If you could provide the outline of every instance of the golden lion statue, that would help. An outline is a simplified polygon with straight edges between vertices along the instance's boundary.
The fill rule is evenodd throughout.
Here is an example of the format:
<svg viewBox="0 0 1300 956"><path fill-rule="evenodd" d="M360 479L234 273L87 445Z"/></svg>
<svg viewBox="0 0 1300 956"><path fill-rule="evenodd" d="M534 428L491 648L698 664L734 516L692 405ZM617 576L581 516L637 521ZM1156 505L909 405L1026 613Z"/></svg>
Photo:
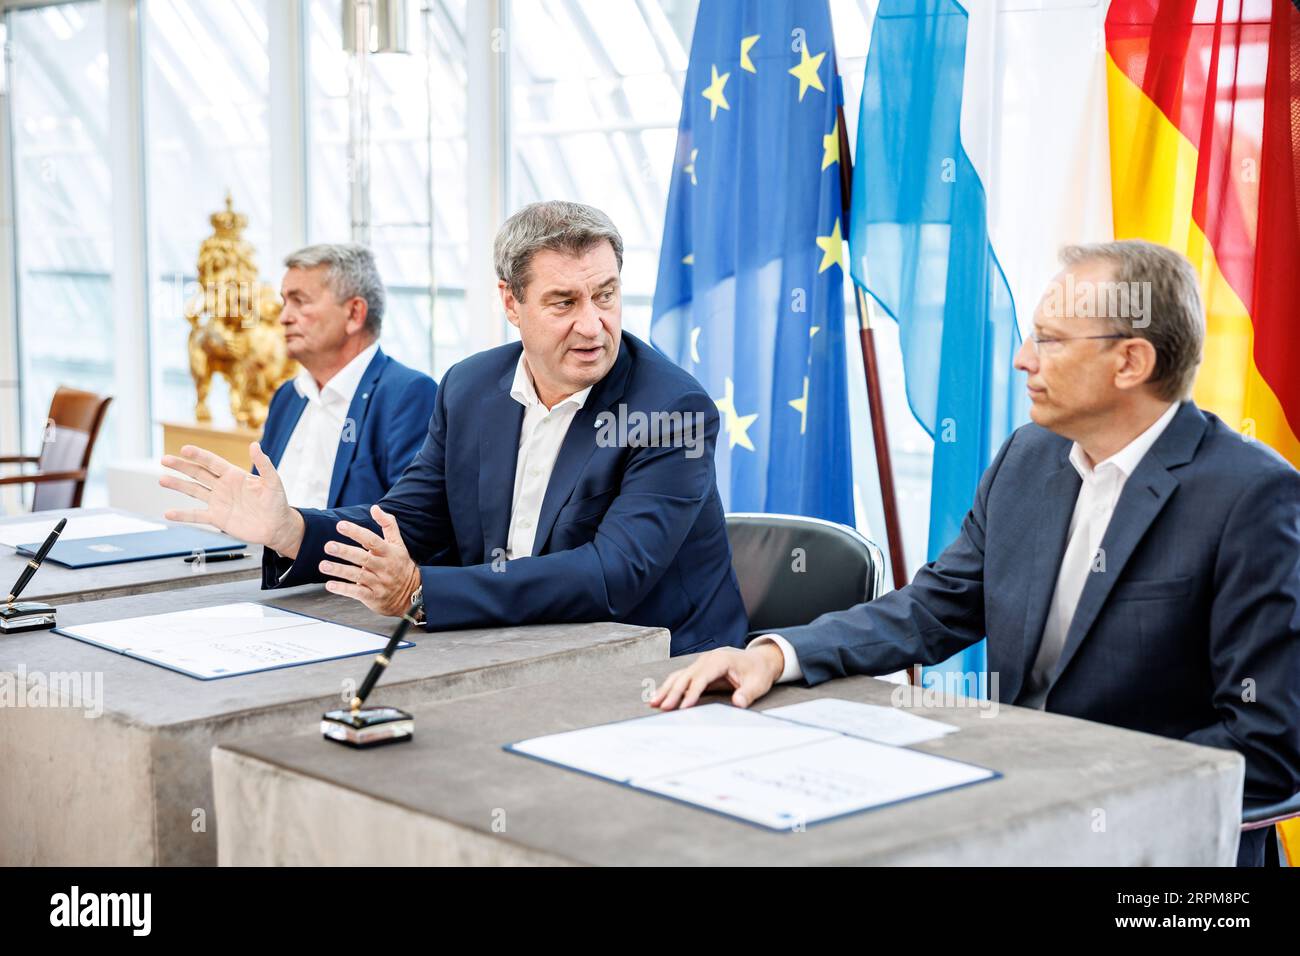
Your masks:
<svg viewBox="0 0 1300 956"><path fill-rule="evenodd" d="M201 290L185 309L191 327L188 345L190 368L198 392L195 413L198 422L211 422L208 400L214 374L224 375L229 386L232 415L241 426L256 430L264 424L270 399L278 387L296 373L297 365L288 356L279 317L282 306L274 289L259 280L252 246L241 237L248 218L234 211L231 196L227 194L224 210L209 217L215 232L201 244L197 264Z"/></svg>

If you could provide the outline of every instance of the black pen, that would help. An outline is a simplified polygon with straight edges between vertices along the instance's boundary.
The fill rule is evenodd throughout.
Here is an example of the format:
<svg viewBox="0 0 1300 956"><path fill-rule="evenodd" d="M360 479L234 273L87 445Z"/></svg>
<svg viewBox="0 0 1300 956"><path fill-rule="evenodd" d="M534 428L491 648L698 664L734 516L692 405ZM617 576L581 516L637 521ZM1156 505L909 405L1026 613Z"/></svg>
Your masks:
<svg viewBox="0 0 1300 956"><path fill-rule="evenodd" d="M373 689L379 678L390 662L391 658L410 626L416 623L414 616L422 606L422 600L416 599L403 616L384 650L377 656L358 693L351 702L351 711L355 714L360 710L365 699Z"/></svg>
<svg viewBox="0 0 1300 956"><path fill-rule="evenodd" d="M208 563L237 560L248 557L248 554L244 552L210 552L212 553L192 554L184 558L185 563L192 563L201 559L204 563Z"/></svg>
<svg viewBox="0 0 1300 956"><path fill-rule="evenodd" d="M7 598L6 604L12 605L27 585L32 577L38 569L69 520L65 517L59 521L51 533L42 545L33 559L29 560Z"/></svg>

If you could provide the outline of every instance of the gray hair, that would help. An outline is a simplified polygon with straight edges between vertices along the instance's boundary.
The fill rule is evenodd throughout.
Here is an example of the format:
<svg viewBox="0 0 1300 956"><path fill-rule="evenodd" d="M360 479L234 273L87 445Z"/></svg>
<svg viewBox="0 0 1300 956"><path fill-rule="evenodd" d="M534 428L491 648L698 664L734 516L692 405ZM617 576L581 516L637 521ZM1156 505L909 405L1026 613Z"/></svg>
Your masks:
<svg viewBox="0 0 1300 956"><path fill-rule="evenodd" d="M607 215L596 208L573 202L555 200L532 203L517 211L501 227L494 241L494 261L498 278L506 283L513 295L522 302L529 279L529 266L534 255L539 251L550 250L576 256L607 240L614 251L620 273L623 261L623 241L617 229Z"/></svg>
<svg viewBox="0 0 1300 956"><path fill-rule="evenodd" d="M313 244L289 254L283 262L287 268L311 269L322 266L326 267L326 283L340 304L360 296L367 304L365 328L375 339L379 336L385 307L386 295L371 249L356 243Z"/></svg>
<svg viewBox="0 0 1300 956"><path fill-rule="evenodd" d="M1155 349L1156 363L1149 383L1160 398L1174 402L1189 397L1197 369L1201 361L1205 330L1205 319L1197 274L1187 258L1172 249L1142 240L1124 240L1109 242L1065 246L1059 254L1065 267L1085 262L1105 262L1112 266L1112 281L1120 289L1120 301L1128 301L1130 289L1146 304L1143 321L1136 321L1122 309L1102 315L1113 330L1149 340Z"/></svg>

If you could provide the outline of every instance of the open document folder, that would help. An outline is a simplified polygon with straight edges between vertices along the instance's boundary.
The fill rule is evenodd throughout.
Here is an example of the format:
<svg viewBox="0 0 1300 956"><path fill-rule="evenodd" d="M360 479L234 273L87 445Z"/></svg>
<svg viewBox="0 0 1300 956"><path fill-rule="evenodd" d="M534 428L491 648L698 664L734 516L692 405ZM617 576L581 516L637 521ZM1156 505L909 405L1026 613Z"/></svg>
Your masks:
<svg viewBox="0 0 1300 956"><path fill-rule="evenodd" d="M505 746L507 750L778 830L796 830L820 822L995 778L997 772L962 762L872 741L831 729L799 723L769 714L712 704L526 740Z"/></svg>
<svg viewBox="0 0 1300 956"><path fill-rule="evenodd" d="M383 650L388 637L325 621L285 609L249 602L245 602L54 629L58 633L193 677L208 680L368 654ZM408 641L398 647L412 647Z"/></svg>

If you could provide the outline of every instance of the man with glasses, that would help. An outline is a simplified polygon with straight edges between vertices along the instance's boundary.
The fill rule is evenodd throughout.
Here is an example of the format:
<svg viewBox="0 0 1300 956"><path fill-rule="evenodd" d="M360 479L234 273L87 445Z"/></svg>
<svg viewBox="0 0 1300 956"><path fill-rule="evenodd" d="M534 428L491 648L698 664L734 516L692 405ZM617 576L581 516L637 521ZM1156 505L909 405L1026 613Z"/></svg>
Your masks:
<svg viewBox="0 0 1300 956"><path fill-rule="evenodd" d="M733 704L748 707L778 682L802 680L812 685L847 674L886 674L917 663L935 664L988 636L988 665L1001 701L1238 751L1246 758L1245 799L1274 802L1300 790L1300 474L1272 450L1201 410L1188 398L1202 351L1204 319L1195 272L1183 256L1152 243L1126 241L1065 248L1062 269L1034 314L1034 330L1013 363L1027 374L1032 422L1013 433L984 475L957 539L907 586L868 603L754 640L745 650L715 650L668 677L650 703L662 709L692 706L706 690L731 690ZM1270 829L1243 834L1238 863L1259 865Z"/></svg>

